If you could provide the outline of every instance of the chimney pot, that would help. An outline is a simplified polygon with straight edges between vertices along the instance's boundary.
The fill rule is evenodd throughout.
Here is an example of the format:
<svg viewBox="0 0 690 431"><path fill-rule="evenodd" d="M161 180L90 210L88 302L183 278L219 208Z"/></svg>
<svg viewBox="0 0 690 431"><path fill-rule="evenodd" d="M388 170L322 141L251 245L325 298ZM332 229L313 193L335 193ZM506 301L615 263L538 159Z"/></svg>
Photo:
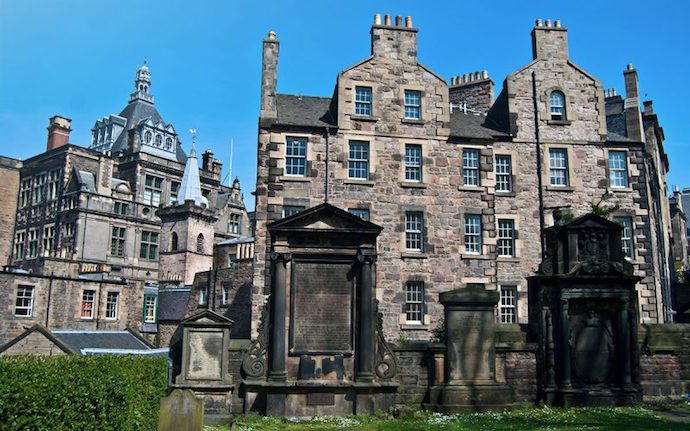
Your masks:
<svg viewBox="0 0 690 431"><path fill-rule="evenodd" d="M390 15L385 15L384 20L384 25L387 26L391 26L391 19Z"/></svg>
<svg viewBox="0 0 690 431"><path fill-rule="evenodd" d="M543 23L542 19L540 18L536 20L535 26L538 27L542 27Z"/></svg>
<svg viewBox="0 0 690 431"><path fill-rule="evenodd" d="M405 19L405 27L407 28L411 28L413 27L412 22L412 17L410 16L406 16Z"/></svg>
<svg viewBox="0 0 690 431"><path fill-rule="evenodd" d="M482 73L482 79L488 79L488 72L487 70L483 70Z"/></svg>
<svg viewBox="0 0 690 431"><path fill-rule="evenodd" d="M381 25L381 14L377 13L374 18L374 25Z"/></svg>
<svg viewBox="0 0 690 431"><path fill-rule="evenodd" d="M643 102L644 110L645 113L653 113L653 101L649 100Z"/></svg>
<svg viewBox="0 0 690 431"><path fill-rule="evenodd" d="M402 27L402 17L400 16L396 16L395 21L396 28L397 27Z"/></svg>
<svg viewBox="0 0 690 431"><path fill-rule="evenodd" d="M546 27L550 28L551 26L551 21L550 19L546 19L545 22L545 27Z"/></svg>
<svg viewBox="0 0 690 431"><path fill-rule="evenodd" d="M71 119L56 115L49 119L47 146L47 151L63 146L69 143L69 138L71 130Z"/></svg>
<svg viewBox="0 0 690 431"><path fill-rule="evenodd" d="M557 28L561 28L561 21L559 20L555 20L554 23L554 27Z"/></svg>
<svg viewBox="0 0 690 431"><path fill-rule="evenodd" d="M481 79L481 73L479 72L475 72L475 81L477 81Z"/></svg>
<svg viewBox="0 0 690 431"><path fill-rule="evenodd" d="M463 74L462 78L462 82L464 83L468 82L468 76L467 74Z"/></svg>
<svg viewBox="0 0 690 431"><path fill-rule="evenodd" d="M269 31L268 35L268 39L273 40L277 39L276 38L276 33L273 31Z"/></svg>
<svg viewBox="0 0 690 431"><path fill-rule="evenodd" d="M633 70L634 70L634 68L632 64L628 64L626 69L630 71Z"/></svg>
<svg viewBox="0 0 690 431"><path fill-rule="evenodd" d="M456 79L455 77L451 77L450 79L451 85L452 86L456 85Z"/></svg>

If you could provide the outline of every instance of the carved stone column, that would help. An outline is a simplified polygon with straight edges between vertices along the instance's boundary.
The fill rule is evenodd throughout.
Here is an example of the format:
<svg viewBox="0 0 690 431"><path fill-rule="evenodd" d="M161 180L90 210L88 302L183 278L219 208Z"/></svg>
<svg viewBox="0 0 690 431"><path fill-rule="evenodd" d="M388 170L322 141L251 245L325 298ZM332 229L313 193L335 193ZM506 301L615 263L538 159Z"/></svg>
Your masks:
<svg viewBox="0 0 690 431"><path fill-rule="evenodd" d="M372 382L374 379L374 329L373 274L375 258L375 254L364 254L360 252L357 256L358 268L357 297L357 315L356 362L356 375L355 380L359 382Z"/></svg>
<svg viewBox="0 0 690 431"><path fill-rule="evenodd" d="M287 377L286 364L287 349L286 348L286 326L285 322L286 316L286 266L292 257L291 253L274 253L271 253L272 268L271 275L270 325L269 364L268 380L276 381L286 381Z"/></svg>

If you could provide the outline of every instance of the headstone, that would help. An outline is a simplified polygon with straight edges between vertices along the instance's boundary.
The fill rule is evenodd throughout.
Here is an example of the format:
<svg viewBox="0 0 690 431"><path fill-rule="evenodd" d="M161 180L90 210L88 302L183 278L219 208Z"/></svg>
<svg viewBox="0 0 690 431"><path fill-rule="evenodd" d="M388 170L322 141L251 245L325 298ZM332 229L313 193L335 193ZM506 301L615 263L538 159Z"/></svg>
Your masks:
<svg viewBox="0 0 690 431"><path fill-rule="evenodd" d="M195 397L194 393L187 389L183 390L177 389L161 400L159 416L159 431L202 431L204 423L204 401Z"/></svg>

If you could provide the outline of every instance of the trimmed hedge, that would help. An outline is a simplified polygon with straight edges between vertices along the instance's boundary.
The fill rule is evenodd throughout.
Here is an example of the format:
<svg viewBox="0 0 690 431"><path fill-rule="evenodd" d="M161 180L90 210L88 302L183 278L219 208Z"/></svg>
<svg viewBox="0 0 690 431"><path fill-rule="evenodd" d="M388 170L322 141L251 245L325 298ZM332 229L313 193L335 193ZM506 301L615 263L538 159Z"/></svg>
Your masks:
<svg viewBox="0 0 690 431"><path fill-rule="evenodd" d="M153 430L157 429L159 404L167 389L167 360L161 357L123 356L104 355L100 356L85 356L70 355L49 357L29 356L10 356L0 357L0 430Z"/></svg>

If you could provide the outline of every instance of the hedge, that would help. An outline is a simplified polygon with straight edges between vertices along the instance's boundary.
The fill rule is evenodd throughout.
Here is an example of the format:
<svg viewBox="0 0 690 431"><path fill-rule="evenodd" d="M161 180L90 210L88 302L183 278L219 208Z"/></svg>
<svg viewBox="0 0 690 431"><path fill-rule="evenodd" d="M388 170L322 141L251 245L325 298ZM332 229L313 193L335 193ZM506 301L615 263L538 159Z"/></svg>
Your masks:
<svg viewBox="0 0 690 431"><path fill-rule="evenodd" d="M0 357L0 430L115 430L122 431L156 430L160 399L165 396L167 385L167 360L161 357L123 356L84 356L71 355L50 357L28 356L10 356Z"/></svg>

